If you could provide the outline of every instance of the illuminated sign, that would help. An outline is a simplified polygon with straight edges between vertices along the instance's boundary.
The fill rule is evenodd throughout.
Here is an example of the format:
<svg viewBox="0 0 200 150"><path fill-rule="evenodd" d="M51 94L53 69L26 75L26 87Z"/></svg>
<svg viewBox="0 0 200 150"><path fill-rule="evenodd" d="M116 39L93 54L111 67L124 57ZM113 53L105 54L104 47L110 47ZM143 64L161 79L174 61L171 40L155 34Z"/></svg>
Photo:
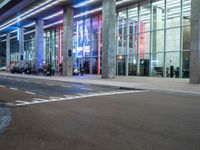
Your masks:
<svg viewBox="0 0 200 150"><path fill-rule="evenodd" d="M12 0L4 0L4 1L0 3L0 9L5 6L5 5L11 1Z"/></svg>

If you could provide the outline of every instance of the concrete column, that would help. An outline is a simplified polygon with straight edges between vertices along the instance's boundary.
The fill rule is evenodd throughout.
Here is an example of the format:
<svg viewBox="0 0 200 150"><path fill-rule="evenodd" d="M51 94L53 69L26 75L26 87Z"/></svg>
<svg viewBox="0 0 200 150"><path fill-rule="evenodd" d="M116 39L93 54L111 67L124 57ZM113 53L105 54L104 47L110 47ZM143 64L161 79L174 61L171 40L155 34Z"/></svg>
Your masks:
<svg viewBox="0 0 200 150"><path fill-rule="evenodd" d="M89 71L90 69L90 74L93 74L93 52L92 54L93 46L93 31L92 33L93 29L93 20L94 19L90 18L90 35L89 33L90 37L90 67Z"/></svg>
<svg viewBox="0 0 200 150"><path fill-rule="evenodd" d="M38 19L36 22L35 31L36 29L35 34L35 52L34 61L35 69L38 70L38 69L43 67L44 55L44 42L43 44L44 40L44 31L43 29L44 23L42 19Z"/></svg>
<svg viewBox="0 0 200 150"><path fill-rule="evenodd" d="M195 84L200 84L200 6L200 1L198 0L192 0L191 3L191 46L190 63L190 83Z"/></svg>
<svg viewBox="0 0 200 150"><path fill-rule="evenodd" d="M126 38L126 56L125 61L126 59L126 64L125 75L128 76L129 76L129 62L130 54L129 56L130 50L130 48L129 43L130 45L129 41L130 39L128 35ZM126 32L129 36L129 31L130 33L129 28L130 30L129 26L129 13L127 8L126 12L126 16L128 19L126 19L126 25L127 29L126 27Z"/></svg>
<svg viewBox="0 0 200 150"><path fill-rule="evenodd" d="M10 33L7 33L6 36L6 71L8 71L9 73L10 69Z"/></svg>
<svg viewBox="0 0 200 150"><path fill-rule="evenodd" d="M66 76L72 76L73 74L73 43L73 8L69 7L68 7L64 9L63 20L63 75Z"/></svg>
<svg viewBox="0 0 200 150"><path fill-rule="evenodd" d="M24 65L24 28L22 27L18 29L20 30L18 31L19 33L19 38L18 36L19 40L18 38L19 42L19 46L20 60L20 67L23 67Z"/></svg>
<svg viewBox="0 0 200 150"><path fill-rule="evenodd" d="M103 0L103 18L102 35L103 39L102 40L102 78L109 79L115 78L116 74L116 45L115 34L116 36L115 23L116 5L116 0Z"/></svg>

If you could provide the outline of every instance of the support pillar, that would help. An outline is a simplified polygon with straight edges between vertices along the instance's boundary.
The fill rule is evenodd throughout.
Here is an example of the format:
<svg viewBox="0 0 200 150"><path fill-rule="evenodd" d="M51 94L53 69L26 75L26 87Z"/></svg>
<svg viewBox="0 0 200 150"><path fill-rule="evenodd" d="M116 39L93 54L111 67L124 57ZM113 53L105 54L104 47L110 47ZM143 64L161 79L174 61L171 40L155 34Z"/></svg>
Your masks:
<svg viewBox="0 0 200 150"><path fill-rule="evenodd" d="M37 70L43 67L44 57L44 43L43 45L44 39L44 31L43 29L44 23L42 19L38 19L36 22L35 30L36 28L35 35L35 52L34 63L36 71L39 71Z"/></svg>
<svg viewBox="0 0 200 150"><path fill-rule="evenodd" d="M190 83L195 84L200 84L200 6L200 1L198 0L192 0L191 3L191 44L190 61Z"/></svg>
<svg viewBox="0 0 200 150"><path fill-rule="evenodd" d="M10 33L7 33L6 36L6 71L8 71L9 73L10 69Z"/></svg>
<svg viewBox="0 0 200 150"><path fill-rule="evenodd" d="M116 4L116 0L103 0L103 17L102 36L102 74L102 78L107 79L111 79L115 78L116 74L116 46L115 41L116 43L115 36L116 35L115 24Z"/></svg>
<svg viewBox="0 0 200 150"><path fill-rule="evenodd" d="M58 53L59 59L59 64L62 64L62 53L63 43L62 39L63 41L62 32L62 28L60 25L59 30L59 49Z"/></svg>
<svg viewBox="0 0 200 150"><path fill-rule="evenodd" d="M100 15L98 15L98 67L97 68L98 72L97 72L99 76L101 73L101 47L102 43L101 34L101 27L102 29L101 25L101 21L102 19Z"/></svg>
<svg viewBox="0 0 200 150"><path fill-rule="evenodd" d="M18 29L20 30L18 31L19 33L19 40L18 38L19 42L19 46L20 60L20 67L23 67L24 65L24 28L22 27Z"/></svg>
<svg viewBox="0 0 200 150"><path fill-rule="evenodd" d="M90 61L89 66L90 64L90 69L89 70L90 74L93 74L93 20L94 19L90 18Z"/></svg>
<svg viewBox="0 0 200 150"><path fill-rule="evenodd" d="M63 20L63 75L66 76L72 76L73 74L73 43L73 8L69 7L68 7L64 9Z"/></svg>

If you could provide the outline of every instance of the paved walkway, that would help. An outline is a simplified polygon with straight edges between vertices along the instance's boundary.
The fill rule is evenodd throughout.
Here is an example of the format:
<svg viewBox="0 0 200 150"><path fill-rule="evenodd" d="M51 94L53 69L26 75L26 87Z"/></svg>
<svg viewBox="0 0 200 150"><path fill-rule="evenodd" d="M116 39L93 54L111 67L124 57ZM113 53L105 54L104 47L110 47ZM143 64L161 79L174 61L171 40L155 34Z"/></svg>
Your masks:
<svg viewBox="0 0 200 150"><path fill-rule="evenodd" d="M100 85L114 86L126 88L146 89L151 90L158 90L172 92L178 92L190 94L196 94L200 95L200 84L191 84L189 83L189 79L179 79L163 78L143 77L129 77L119 76L115 78L117 79L101 79L101 76L93 75L87 75L75 77L70 77L56 76L50 77L42 76L24 75L16 74L12 74L4 72L0 72L1 77L2 76L10 76L27 78L40 79L48 80L61 81L79 83L93 84Z"/></svg>

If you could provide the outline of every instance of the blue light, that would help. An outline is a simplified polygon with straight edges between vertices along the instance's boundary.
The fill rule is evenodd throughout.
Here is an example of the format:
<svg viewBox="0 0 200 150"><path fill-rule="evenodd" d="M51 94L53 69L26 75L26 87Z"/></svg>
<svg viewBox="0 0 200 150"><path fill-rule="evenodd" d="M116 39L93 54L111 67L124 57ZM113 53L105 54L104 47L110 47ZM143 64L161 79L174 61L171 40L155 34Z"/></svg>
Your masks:
<svg viewBox="0 0 200 150"><path fill-rule="evenodd" d="M17 32L17 39L19 42L20 34L20 29L18 27Z"/></svg>

